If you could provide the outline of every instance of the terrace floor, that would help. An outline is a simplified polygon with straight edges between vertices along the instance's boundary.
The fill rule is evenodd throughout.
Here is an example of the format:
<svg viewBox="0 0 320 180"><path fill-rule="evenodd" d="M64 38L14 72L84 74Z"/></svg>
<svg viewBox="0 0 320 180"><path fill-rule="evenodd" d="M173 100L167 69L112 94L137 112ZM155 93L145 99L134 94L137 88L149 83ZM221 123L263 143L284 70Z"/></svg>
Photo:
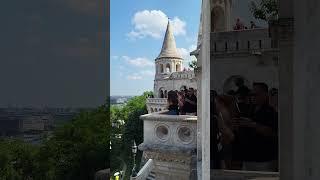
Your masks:
<svg viewBox="0 0 320 180"><path fill-rule="evenodd" d="M279 173L277 172L266 172L248 171L229 170L211 170L211 179L218 180L279 180Z"/></svg>

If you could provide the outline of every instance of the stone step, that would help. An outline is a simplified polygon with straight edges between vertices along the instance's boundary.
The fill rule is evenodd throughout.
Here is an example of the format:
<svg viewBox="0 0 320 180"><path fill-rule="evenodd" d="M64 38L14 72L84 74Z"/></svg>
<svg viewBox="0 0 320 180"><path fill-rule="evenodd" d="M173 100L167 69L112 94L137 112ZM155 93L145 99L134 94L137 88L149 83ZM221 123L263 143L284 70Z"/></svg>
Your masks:
<svg viewBox="0 0 320 180"><path fill-rule="evenodd" d="M155 180L156 179L156 175L153 171L151 172L150 172L149 176L145 179L147 180Z"/></svg>

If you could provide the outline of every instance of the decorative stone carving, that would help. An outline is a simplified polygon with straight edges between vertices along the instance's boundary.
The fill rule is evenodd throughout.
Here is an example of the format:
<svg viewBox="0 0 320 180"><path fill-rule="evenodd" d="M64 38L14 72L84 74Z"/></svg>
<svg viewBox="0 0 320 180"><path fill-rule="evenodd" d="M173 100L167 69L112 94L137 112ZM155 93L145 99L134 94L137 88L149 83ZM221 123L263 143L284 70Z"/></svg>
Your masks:
<svg viewBox="0 0 320 180"><path fill-rule="evenodd" d="M184 144L190 144L194 139L195 135L195 131L189 127L187 126L182 126L178 128L177 133L180 141Z"/></svg>
<svg viewBox="0 0 320 180"><path fill-rule="evenodd" d="M158 124L155 129L155 134L157 138L161 141L167 141L169 137L169 127L167 125L163 124Z"/></svg>

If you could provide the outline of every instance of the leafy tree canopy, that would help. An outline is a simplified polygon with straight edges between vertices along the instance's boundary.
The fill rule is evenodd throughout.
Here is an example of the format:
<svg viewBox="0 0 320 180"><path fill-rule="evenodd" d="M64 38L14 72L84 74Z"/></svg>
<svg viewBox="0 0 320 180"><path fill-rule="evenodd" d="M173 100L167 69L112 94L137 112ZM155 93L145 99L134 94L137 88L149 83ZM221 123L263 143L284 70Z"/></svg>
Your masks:
<svg viewBox="0 0 320 180"><path fill-rule="evenodd" d="M260 19L266 21L274 20L278 18L278 0L252 0L252 2L250 4L250 8L251 12L256 19Z"/></svg>

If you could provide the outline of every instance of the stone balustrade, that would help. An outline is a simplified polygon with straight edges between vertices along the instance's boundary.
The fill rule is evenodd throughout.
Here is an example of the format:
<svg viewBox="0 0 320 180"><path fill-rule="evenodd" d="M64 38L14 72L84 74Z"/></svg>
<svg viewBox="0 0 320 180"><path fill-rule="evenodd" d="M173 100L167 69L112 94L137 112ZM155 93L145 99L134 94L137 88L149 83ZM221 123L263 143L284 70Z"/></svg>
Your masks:
<svg viewBox="0 0 320 180"><path fill-rule="evenodd" d="M146 102L148 104L165 104L166 106L167 102L167 98L148 98Z"/></svg>
<svg viewBox="0 0 320 180"><path fill-rule="evenodd" d="M212 54L216 54L230 52L251 52L266 51L275 49L277 46L277 42L275 42L271 39L270 35L269 30L268 28L263 28L259 29L253 29L237 31L232 31L215 33L211 33L211 50Z"/></svg>
<svg viewBox="0 0 320 180"><path fill-rule="evenodd" d="M144 120L144 143L140 146L142 149L149 148L162 148L160 149L166 148L169 150L190 150L196 148L196 132L197 118L196 116L182 115L167 115L165 110L161 112L149 114L141 116L141 119Z"/></svg>
<svg viewBox="0 0 320 180"><path fill-rule="evenodd" d="M146 102L148 113L159 112L167 109L167 98L148 98Z"/></svg>
<svg viewBox="0 0 320 180"><path fill-rule="evenodd" d="M149 159L145 165L141 168L137 175L138 176L132 177L131 176L130 180L146 180L147 178L150 174L154 167L154 163L152 159Z"/></svg>
<svg viewBox="0 0 320 180"><path fill-rule="evenodd" d="M197 116L181 115L167 115L165 111L143 115L140 117L144 122L144 139L143 143L139 145L139 150L143 151L143 158L147 160L152 158L154 162L154 168L152 171L155 173L158 180L195 179L191 177L196 176L196 159L197 137L196 139L197 131Z"/></svg>

